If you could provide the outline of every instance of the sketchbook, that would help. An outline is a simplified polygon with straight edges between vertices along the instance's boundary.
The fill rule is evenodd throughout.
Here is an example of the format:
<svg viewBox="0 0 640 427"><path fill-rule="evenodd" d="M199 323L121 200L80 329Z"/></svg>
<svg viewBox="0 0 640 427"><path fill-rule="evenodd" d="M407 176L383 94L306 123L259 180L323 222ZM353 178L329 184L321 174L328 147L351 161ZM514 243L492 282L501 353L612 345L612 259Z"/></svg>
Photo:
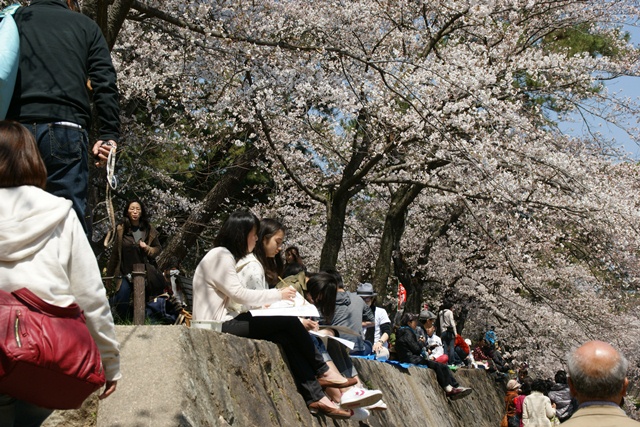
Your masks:
<svg viewBox="0 0 640 427"><path fill-rule="evenodd" d="M326 348L327 344L327 339L331 339L335 340L345 346L351 350L355 347L355 343L352 342L342 338L336 337L329 335L325 335L319 332L315 331L309 331L309 333L319 337L323 342Z"/></svg>
<svg viewBox="0 0 640 427"><path fill-rule="evenodd" d="M253 317L268 316L284 316L307 317L321 317L316 307L305 300L303 296L298 293L293 301L285 301L283 300L272 304L267 308L255 309L249 310Z"/></svg>

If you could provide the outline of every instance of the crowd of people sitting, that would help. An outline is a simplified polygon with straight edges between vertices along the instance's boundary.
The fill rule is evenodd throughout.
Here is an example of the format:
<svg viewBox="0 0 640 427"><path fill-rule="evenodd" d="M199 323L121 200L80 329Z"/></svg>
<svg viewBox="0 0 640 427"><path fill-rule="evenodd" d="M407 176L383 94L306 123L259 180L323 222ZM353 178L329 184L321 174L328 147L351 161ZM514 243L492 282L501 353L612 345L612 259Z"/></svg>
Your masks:
<svg viewBox="0 0 640 427"><path fill-rule="evenodd" d="M297 386L312 412L321 412L334 418L366 419L372 411L388 409L379 390L368 390L359 378L350 357L364 357L425 367L434 370L438 383L448 398L455 401L469 395L473 389L460 386L453 373L459 367L482 368L498 373L505 368L495 341L495 332L490 330L475 348L457 332L452 302L445 301L437 315L426 309L416 314L402 311L393 323L385 309L377 304L377 295L371 283L359 283L355 292L347 290L340 273L334 270L309 272L297 247L291 246L281 253L287 230L278 220L267 218L260 220L249 212L239 211L233 213L222 226L215 241L215 246L200 262L193 278L192 327L211 328L212 323L219 323L221 331L241 336L270 340L281 345L289 361ZM147 269L154 269L153 259L161 252L156 230L152 227L144 203L136 199L126 203L106 272L106 283L112 294L110 301L115 319L131 319L131 271L133 263L144 263ZM300 318L281 316L261 316L258 321L249 313L251 309L270 306L282 300L294 301L298 295L316 306L320 314L319 318ZM147 286L156 293L175 295L182 304L186 305L184 293L175 282L176 266L165 270L164 287ZM155 302L147 303L147 314ZM155 278L147 272L148 280Z"/></svg>
<svg viewBox="0 0 640 427"><path fill-rule="evenodd" d="M388 410L381 390L368 389L359 376L351 357L361 357L398 364L404 367L417 366L433 370L439 385L448 399L456 401L473 393L472 388L460 386L455 377L456 370L463 368L484 369L506 386L504 414L500 427L551 426L567 421L579 406L569 391L566 371L558 371L553 381L529 378L526 364L519 367L515 376L513 361L505 357L494 327L490 326L476 343L464 338L457 328L453 302L446 299L435 314L426 307L418 313L410 313L401 306L392 321L387 310L377 305L377 295L371 283L358 283L355 292L348 290L339 272L332 270L310 272L305 264L297 246L288 247L281 256L286 228L276 219L259 219L250 212L237 211L233 213L222 226L215 241L215 247L200 261L193 280L193 327L205 328L218 323L222 332L258 339L264 339L280 344L288 360L297 386L312 413L321 413L335 419L365 420L372 412ZM121 283L111 300L115 315L130 315L128 280L125 273L131 269L131 263L121 257L132 256L138 262L146 262L158 252L157 234L150 225L142 201L128 202L117 237L118 247L110 262L110 274L119 269L121 274L111 278ZM269 316L254 317L250 311L287 301L292 304L300 298L317 308L319 317ZM179 271L174 267L166 271L167 285L163 292L180 294L182 302L186 297L171 279Z"/></svg>
<svg viewBox="0 0 640 427"><path fill-rule="evenodd" d="M231 214L220 230L213 249L207 253L198 266L193 279L193 327L219 329L223 332L276 342L281 345L288 360L299 391L304 397L311 412L319 412L336 419L364 420L374 411L387 410L381 391L368 389L359 377L351 358L364 357L426 367L434 370L439 384L448 398L456 400L469 395L473 389L459 386L452 371L457 365L473 367L473 358L469 346L457 333L450 305L441 310L441 320L425 309L421 314L404 313L399 327L394 327L386 310L376 305L377 295L371 283L359 283L355 292L348 291L339 272L332 270L309 272L297 247L287 248L283 262L281 251L287 230L279 221L267 218L259 220L250 212L238 211ZM252 316L252 310L289 304L296 305L298 299L317 307L318 317L269 315ZM436 333L437 326L445 337L444 342Z"/></svg>
<svg viewBox="0 0 640 427"><path fill-rule="evenodd" d="M379 390L368 390L359 378L350 357L363 357L432 369L446 397L452 400L464 398L474 391L470 388L460 386L455 377L455 371L460 368L485 369L499 380L507 379L512 367L503 357L494 327L489 328L481 339L474 344L460 334L456 324L453 302L447 299L435 313L426 308L417 313L409 313L401 306L392 322L386 309L377 304L377 295L371 283L358 283L355 292L347 290L340 273L334 270L312 272L308 270L297 246L291 246L282 251L287 231L278 220L267 218L260 220L251 213L239 211L233 213L222 226L215 242L215 247L200 262L193 280L193 327L211 327L211 322L221 323L221 331L236 335L269 340L281 345L291 365L298 387L312 412L321 412L335 418L366 419L372 411L387 409ZM116 235L114 247L106 271L106 283L112 294L110 301L115 318L131 319L131 271L133 263L144 263L147 269L154 269L153 259L161 251L157 232L151 225L144 203L138 199L127 202ZM320 318L297 318L281 316L264 316L257 321L248 313L251 309L266 307L282 300L292 301L299 295L318 308ZM148 286L153 292L174 297L182 307L187 304L184 292L176 284L175 277L179 272L175 266L166 270L163 285ZM172 321L176 316L167 316L168 309L163 307L164 316L160 321ZM526 385L517 390L528 390ZM149 281L155 276L147 274Z"/></svg>
<svg viewBox="0 0 640 427"><path fill-rule="evenodd" d="M501 380L512 373L511 367L502 355L494 328L490 328L474 347L457 329L452 301L445 301L436 314L425 308L416 314L402 309L393 324L386 310L376 305L377 294L370 283L359 283L356 292L349 292L338 271L308 272L297 248L290 250L284 263L280 254L286 235L284 225L273 219L260 220L250 212L238 211L231 214L219 230L214 246L200 262L192 280L193 327L215 329L233 335L271 341L280 345L286 357L298 389L312 413L321 413L336 419L364 420L374 411L387 410L382 391L368 388L361 379L351 357L363 357L432 369L445 396L451 400L463 399L474 391L460 386L453 373L459 368L483 368ZM108 302L94 257L70 202L60 203L44 192L45 168L41 161L27 162L15 153L36 151L32 135L16 123L0 122L0 149L19 169L8 169L2 174L5 199L11 201L5 216L15 222L14 212L27 212L40 226L20 229L22 233L40 233L44 243L28 250L30 239L3 239L4 244L24 258L13 256L3 260L0 270L10 291L24 285L17 277L30 277L30 288L61 303L76 299L81 303L99 349L106 372L106 388L100 397L104 398L113 393L120 378L118 353L111 312L123 317L130 315L131 267L134 263L148 264L160 251L156 230L151 226L143 203L137 199L127 203L117 234L106 280L113 295ZM607 343L586 343L569 358L568 368L573 370L569 388L566 372L560 370L553 381L529 378L526 369L520 369L517 377L506 382L504 426L547 426L569 419L579 404L584 419L603 411L623 420L624 412L606 407L619 405L626 391L626 360ZM21 425L23 417L38 426L52 411L0 394L0 415ZM284 301L294 308L300 302L315 307L317 316L269 315L253 316L251 309L267 311ZM176 286L177 261L172 261L159 287L184 301L187 296ZM33 253L42 257L43 272L59 279L57 285L35 280L29 259ZM611 392L604 397L599 386L588 377L598 375L604 365L611 374ZM75 257L73 263L44 262L60 253ZM93 297L88 299L86 277L90 277ZM581 408L590 402L593 408L586 411ZM17 230L5 227L7 236Z"/></svg>

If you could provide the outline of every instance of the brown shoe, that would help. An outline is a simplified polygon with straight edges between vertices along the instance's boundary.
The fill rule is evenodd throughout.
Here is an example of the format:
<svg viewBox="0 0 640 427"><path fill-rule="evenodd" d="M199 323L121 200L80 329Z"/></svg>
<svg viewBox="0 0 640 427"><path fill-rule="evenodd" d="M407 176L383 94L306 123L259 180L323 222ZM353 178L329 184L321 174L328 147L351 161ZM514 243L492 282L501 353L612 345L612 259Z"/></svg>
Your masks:
<svg viewBox="0 0 640 427"><path fill-rule="evenodd" d="M336 407L330 406L325 404L320 401L316 401L308 405L308 407L311 413L314 414L320 413L325 415L334 419L348 419L353 415L353 411L349 409L347 410Z"/></svg>
<svg viewBox="0 0 640 427"><path fill-rule="evenodd" d="M350 378L344 378L344 381L337 381L320 378L316 379L322 388L332 387L339 388L344 388L352 386L357 384L357 379L354 377Z"/></svg>

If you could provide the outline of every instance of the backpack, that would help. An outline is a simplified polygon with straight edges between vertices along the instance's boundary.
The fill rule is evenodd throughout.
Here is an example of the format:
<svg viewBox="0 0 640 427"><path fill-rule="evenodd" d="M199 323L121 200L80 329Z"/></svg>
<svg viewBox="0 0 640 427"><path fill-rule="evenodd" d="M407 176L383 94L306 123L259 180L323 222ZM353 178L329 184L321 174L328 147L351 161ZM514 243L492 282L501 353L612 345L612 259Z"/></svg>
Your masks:
<svg viewBox="0 0 640 427"><path fill-rule="evenodd" d="M5 119L13 94L17 75L19 60L19 34L17 26L12 16L21 4L12 4L4 9L0 14L0 112L0 120Z"/></svg>

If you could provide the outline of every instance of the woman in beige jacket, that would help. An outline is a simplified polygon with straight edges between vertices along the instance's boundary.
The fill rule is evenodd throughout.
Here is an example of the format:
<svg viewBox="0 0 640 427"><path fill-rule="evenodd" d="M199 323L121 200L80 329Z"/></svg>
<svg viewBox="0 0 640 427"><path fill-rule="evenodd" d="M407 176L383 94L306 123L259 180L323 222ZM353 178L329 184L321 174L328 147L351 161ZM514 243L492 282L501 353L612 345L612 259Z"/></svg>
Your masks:
<svg viewBox="0 0 640 427"><path fill-rule="evenodd" d="M523 412L522 421L524 427L551 427L551 420L555 415L555 404L552 404L549 398L543 394L546 390L546 385L543 379L535 379L531 386L532 391L530 395L525 398L523 404Z"/></svg>

